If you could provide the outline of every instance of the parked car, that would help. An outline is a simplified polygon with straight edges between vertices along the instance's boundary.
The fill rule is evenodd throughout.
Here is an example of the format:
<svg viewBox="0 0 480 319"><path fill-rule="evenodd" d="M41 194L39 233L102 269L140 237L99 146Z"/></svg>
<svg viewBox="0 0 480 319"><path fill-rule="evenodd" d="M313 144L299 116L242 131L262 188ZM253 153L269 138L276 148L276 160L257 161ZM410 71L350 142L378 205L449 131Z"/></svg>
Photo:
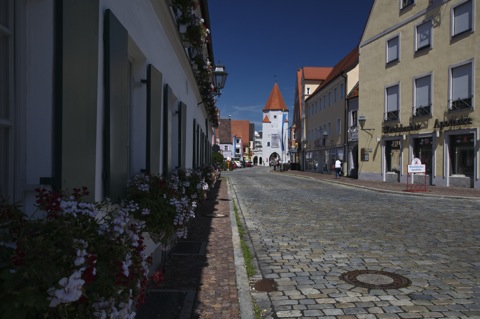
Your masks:
<svg viewBox="0 0 480 319"><path fill-rule="evenodd" d="M253 167L253 163L251 161L247 161L246 163L245 161L245 167Z"/></svg>
<svg viewBox="0 0 480 319"><path fill-rule="evenodd" d="M239 161L233 161L234 168L241 168L243 167L241 162Z"/></svg>

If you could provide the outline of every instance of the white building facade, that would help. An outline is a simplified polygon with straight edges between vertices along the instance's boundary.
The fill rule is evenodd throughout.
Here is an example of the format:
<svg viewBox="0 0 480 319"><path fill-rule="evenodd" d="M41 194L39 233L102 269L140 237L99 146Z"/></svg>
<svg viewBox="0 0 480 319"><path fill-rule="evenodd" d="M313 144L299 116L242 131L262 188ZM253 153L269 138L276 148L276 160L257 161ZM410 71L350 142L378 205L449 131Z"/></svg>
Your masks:
<svg viewBox="0 0 480 319"><path fill-rule="evenodd" d="M208 67L213 59L211 44L192 46L180 32L177 24L178 12L166 1L140 0L26 1L4 0L0 32L5 44L1 57L1 80L0 127L0 170L0 196L33 210L34 190L40 186L66 190L86 186L91 191L90 200L101 200L108 197L117 202L124 195L129 177L140 172L163 174L175 169L196 167L210 161L212 127L216 125L216 108L206 96L200 84L197 68ZM208 6L201 1L194 14L204 18L203 30L208 34Z"/></svg>

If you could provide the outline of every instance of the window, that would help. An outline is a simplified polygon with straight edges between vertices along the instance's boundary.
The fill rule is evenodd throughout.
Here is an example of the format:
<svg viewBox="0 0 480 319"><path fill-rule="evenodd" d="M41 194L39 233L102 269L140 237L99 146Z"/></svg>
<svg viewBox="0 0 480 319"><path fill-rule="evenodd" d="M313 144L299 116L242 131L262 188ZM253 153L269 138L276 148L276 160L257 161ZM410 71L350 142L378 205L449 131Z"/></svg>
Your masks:
<svg viewBox="0 0 480 319"><path fill-rule="evenodd" d="M344 85L345 84L341 83L340 88L340 98L342 98L343 100L344 96Z"/></svg>
<svg viewBox="0 0 480 319"><path fill-rule="evenodd" d="M307 88L307 94L310 94L310 88Z"/></svg>
<svg viewBox="0 0 480 319"><path fill-rule="evenodd" d="M338 118L336 122L336 128L337 134L341 134L341 119Z"/></svg>
<svg viewBox="0 0 480 319"><path fill-rule="evenodd" d="M473 1L469 0L453 8L452 12L453 16L452 21L452 37L472 30L473 18Z"/></svg>
<svg viewBox="0 0 480 319"><path fill-rule="evenodd" d="M329 92L328 95L328 103L330 107L331 104L331 92Z"/></svg>
<svg viewBox="0 0 480 319"><path fill-rule="evenodd" d="M432 47L431 46L431 40L432 24L431 20L428 21L423 23L417 26L416 29L415 37L416 37L415 43L416 47L416 51Z"/></svg>
<svg viewBox="0 0 480 319"><path fill-rule="evenodd" d="M387 41L387 55L386 60L387 64L399 60L399 37L397 36Z"/></svg>
<svg viewBox="0 0 480 319"><path fill-rule="evenodd" d="M13 49L13 0L0 0L0 197L4 197L13 201L13 174L14 170L13 147L13 134L14 130L13 107L13 68L14 62Z"/></svg>
<svg viewBox="0 0 480 319"><path fill-rule="evenodd" d="M228 145L225 145L224 148L225 151L228 151Z"/></svg>
<svg viewBox="0 0 480 319"><path fill-rule="evenodd" d="M337 88L334 88L334 103L336 103L337 97Z"/></svg>
<svg viewBox="0 0 480 319"><path fill-rule="evenodd" d="M399 120L399 85L393 85L395 86L388 87L386 90L386 108L385 121L395 121Z"/></svg>
<svg viewBox="0 0 480 319"><path fill-rule="evenodd" d="M325 94L323 101L324 99L324 108L326 108L327 107L326 96Z"/></svg>
<svg viewBox="0 0 480 319"><path fill-rule="evenodd" d="M357 126L357 111L352 111L351 114L351 126Z"/></svg>
<svg viewBox="0 0 480 319"><path fill-rule="evenodd" d="M400 4L401 4L400 8L403 9L406 7L407 7L414 4L414 0L400 0Z"/></svg>
<svg viewBox="0 0 480 319"><path fill-rule="evenodd" d="M450 101L449 105L451 110L467 109L472 108L473 105L472 100L473 96L472 94L473 90L472 85L473 81L472 78L473 66L471 62L450 69L450 81L451 85L450 92Z"/></svg>
<svg viewBox="0 0 480 319"><path fill-rule="evenodd" d="M414 99L415 99L413 116L423 116L431 114L431 75L426 76L415 79L414 86L415 84L414 93L415 95Z"/></svg>

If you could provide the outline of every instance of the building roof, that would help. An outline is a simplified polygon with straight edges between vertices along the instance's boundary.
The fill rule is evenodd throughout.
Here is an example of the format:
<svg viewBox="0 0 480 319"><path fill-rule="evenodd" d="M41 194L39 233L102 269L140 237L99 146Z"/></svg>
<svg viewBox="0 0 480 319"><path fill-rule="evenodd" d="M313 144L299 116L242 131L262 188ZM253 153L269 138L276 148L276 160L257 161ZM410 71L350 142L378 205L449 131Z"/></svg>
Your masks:
<svg viewBox="0 0 480 319"><path fill-rule="evenodd" d="M303 77L305 80L309 80L320 81L325 80L329 75L333 68L331 67L303 67Z"/></svg>
<svg viewBox="0 0 480 319"><path fill-rule="evenodd" d="M247 147L249 146L249 141L254 139L250 137L250 122L247 120L231 120L231 131L232 137L235 136L238 138L241 138L242 146Z"/></svg>
<svg viewBox="0 0 480 319"><path fill-rule="evenodd" d="M357 83L351 91L347 96L347 99L352 99L350 98L358 97L359 95L359 84L357 81Z"/></svg>
<svg viewBox="0 0 480 319"><path fill-rule="evenodd" d="M325 81L316 89L317 92L327 85L332 81L342 74L347 72L354 68L359 62L359 50L357 46L350 52L341 60L337 63L329 74Z"/></svg>
<svg viewBox="0 0 480 319"><path fill-rule="evenodd" d="M288 111L288 109L285 103L277 83L275 83L273 88L263 110L264 112L267 111L272 111L277 110Z"/></svg>
<svg viewBox="0 0 480 319"><path fill-rule="evenodd" d="M220 144L232 144L232 137L231 124L231 120L229 119L220 119L219 121L219 125L217 130Z"/></svg>
<svg viewBox="0 0 480 319"><path fill-rule="evenodd" d="M269 115L265 115L265 116L262 122L265 123L270 123L271 122L268 116Z"/></svg>

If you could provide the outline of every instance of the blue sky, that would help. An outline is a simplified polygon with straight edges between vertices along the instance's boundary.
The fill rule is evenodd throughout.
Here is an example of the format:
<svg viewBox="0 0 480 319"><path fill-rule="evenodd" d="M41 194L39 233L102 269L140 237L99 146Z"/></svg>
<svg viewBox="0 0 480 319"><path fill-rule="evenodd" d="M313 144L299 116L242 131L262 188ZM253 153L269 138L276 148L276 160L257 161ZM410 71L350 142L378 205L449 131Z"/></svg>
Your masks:
<svg viewBox="0 0 480 319"><path fill-rule="evenodd" d="M263 116L263 108L276 81L290 113L289 120L293 120L292 116L296 78L296 70L305 66L315 66L332 67L354 48L359 43L373 0L246 0L242 1L222 0L208 0L213 48L216 63L224 64L228 73L226 85L217 101L221 118L227 118L231 115L232 119L247 120L255 124L256 130L261 130L261 123Z"/></svg>

